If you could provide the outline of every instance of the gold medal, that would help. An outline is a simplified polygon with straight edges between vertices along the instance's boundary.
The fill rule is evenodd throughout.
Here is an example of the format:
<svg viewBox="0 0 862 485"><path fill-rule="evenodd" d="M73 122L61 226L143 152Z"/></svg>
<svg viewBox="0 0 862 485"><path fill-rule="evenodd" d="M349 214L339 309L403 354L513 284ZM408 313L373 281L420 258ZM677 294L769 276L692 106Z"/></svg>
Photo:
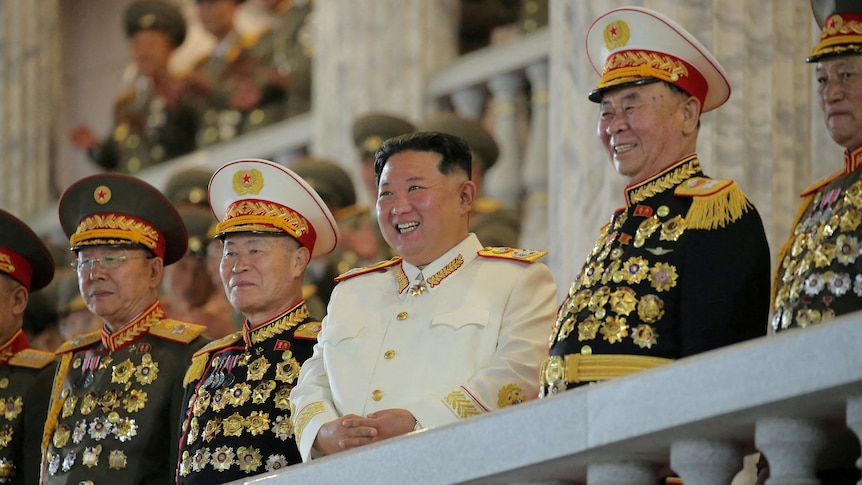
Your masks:
<svg viewBox="0 0 862 485"><path fill-rule="evenodd" d="M658 291L666 291L676 286L676 283L678 276L675 266L665 263L658 263L650 269L651 286Z"/></svg>
<svg viewBox="0 0 862 485"><path fill-rule="evenodd" d="M261 463L261 455L258 449L250 446L248 447L239 447L237 450L237 461L241 470L245 471L247 473L255 472L259 467Z"/></svg>
<svg viewBox="0 0 862 485"><path fill-rule="evenodd" d="M637 309L638 315L643 322L648 323L655 323L663 317L664 313L663 307L664 305L663 301L657 296L652 294L648 294L641 297L640 301L638 302Z"/></svg>
<svg viewBox="0 0 862 485"><path fill-rule="evenodd" d="M637 284L641 282L644 277L649 273L649 265L648 261L640 257L630 257L623 265L624 278L626 282L633 284Z"/></svg>
<svg viewBox="0 0 862 485"><path fill-rule="evenodd" d="M583 310L588 305L593 293L591 289L586 289L579 292L575 297L571 299L567 308L569 312L573 313L577 313Z"/></svg>
<svg viewBox="0 0 862 485"><path fill-rule="evenodd" d="M52 438L52 442L55 448L61 448L65 446L68 442L71 436L71 430L69 426L65 424L60 424L55 431Z"/></svg>
<svg viewBox="0 0 862 485"><path fill-rule="evenodd" d="M240 383L229 390L226 394L226 396L228 403L235 407L242 406L248 400L251 395L251 389L249 385L245 383Z"/></svg>
<svg viewBox="0 0 862 485"><path fill-rule="evenodd" d="M227 404L227 399L226 395L227 389L219 389L213 393L211 400L211 406L214 411L218 412L224 409Z"/></svg>
<svg viewBox="0 0 862 485"><path fill-rule="evenodd" d="M658 335L650 325L642 324L637 327L632 335L632 338L635 344L642 348L650 348L657 343L657 339Z"/></svg>
<svg viewBox="0 0 862 485"><path fill-rule="evenodd" d="M610 288L606 286L602 286L592 294L588 306L589 311L594 313L606 305L609 299L610 295Z"/></svg>
<svg viewBox="0 0 862 485"><path fill-rule="evenodd" d="M574 329L575 315L571 314L567 314L559 328L559 332L556 339L561 342L567 339L569 335Z"/></svg>
<svg viewBox="0 0 862 485"><path fill-rule="evenodd" d="M662 226L660 236L660 240L665 241L677 241L680 236L682 235L686 228L686 223L683 217L677 214L677 216L663 223Z"/></svg>
<svg viewBox="0 0 862 485"><path fill-rule="evenodd" d="M274 399L275 407L282 410L290 410L290 398L291 386L282 386L277 390L276 395Z"/></svg>
<svg viewBox="0 0 862 485"><path fill-rule="evenodd" d="M82 464L88 467L88 468L92 468L98 465L99 456L102 450L101 444L94 447L86 447L82 455Z"/></svg>
<svg viewBox="0 0 862 485"><path fill-rule="evenodd" d="M862 207L862 185L861 181L857 181L850 187L845 191L843 199L847 203L852 205L857 208Z"/></svg>
<svg viewBox="0 0 862 485"><path fill-rule="evenodd" d="M265 356L260 356L248 365L248 380L260 380L264 377L265 373L271 365Z"/></svg>
<svg viewBox="0 0 862 485"><path fill-rule="evenodd" d="M612 311L620 315L624 315L628 316L636 307L637 303L637 299L633 290L627 287L620 287L610 295L610 306Z"/></svg>
<svg viewBox="0 0 862 485"><path fill-rule="evenodd" d="M237 412L228 417L222 420L222 427L224 436L240 436L242 433L244 424L244 420L241 415Z"/></svg>
<svg viewBox="0 0 862 485"><path fill-rule="evenodd" d="M74 413L78 400L77 396L73 395L68 395L63 403L62 414L62 418L68 418Z"/></svg>
<svg viewBox="0 0 862 485"><path fill-rule="evenodd" d="M843 232L855 232L856 230L862 222L862 212L856 207L851 207L839 217L839 229Z"/></svg>
<svg viewBox="0 0 862 485"><path fill-rule="evenodd" d="M605 320L600 329L604 339L611 344L619 342L628 335L628 326L626 323L626 319L622 317L614 318L616 317L610 317Z"/></svg>
<svg viewBox="0 0 862 485"><path fill-rule="evenodd" d="M670 212L669 206L663 205L657 209L656 214L660 217L666 217Z"/></svg>
<svg viewBox="0 0 862 485"><path fill-rule="evenodd" d="M288 417L284 416L278 416L272 426L272 430L276 437L282 440L282 441L286 441L294 435L294 429L292 421Z"/></svg>
<svg viewBox="0 0 862 485"><path fill-rule="evenodd" d="M635 235L636 242L635 246L639 247L637 244L637 240L645 241L647 239L657 230L660 225L657 215L653 215L640 223Z"/></svg>
<svg viewBox="0 0 862 485"><path fill-rule="evenodd" d="M249 417L245 420L245 425L251 435L256 436L262 434L270 429L270 423L269 414L264 412L253 411Z"/></svg>
<svg viewBox="0 0 862 485"><path fill-rule="evenodd" d="M124 384L128 383L135 370L135 367L129 358L123 362L113 367L112 374L112 383L119 383Z"/></svg>
<svg viewBox="0 0 862 485"><path fill-rule="evenodd" d="M211 442L219 433L221 429L221 424L219 418L214 418L209 420L205 426L202 436L202 439L207 442Z"/></svg>
<svg viewBox="0 0 862 485"><path fill-rule="evenodd" d="M209 407L211 399L211 395L205 388L201 387L198 391L196 398L192 407L192 411L194 416L201 416L206 410Z"/></svg>
<svg viewBox="0 0 862 485"><path fill-rule="evenodd" d="M12 427L7 424L3 424L0 428L0 448L6 448L11 441L14 433Z"/></svg>
<svg viewBox="0 0 862 485"><path fill-rule="evenodd" d="M124 452L119 450L112 450L109 455L108 462L109 468L115 470L119 470L124 469L127 465L127 458Z"/></svg>
<svg viewBox="0 0 862 485"><path fill-rule="evenodd" d="M110 389L105 392L99 399L99 405L104 412L110 411L119 406L119 391L115 389Z"/></svg>
<svg viewBox="0 0 862 485"><path fill-rule="evenodd" d="M98 403L98 399L95 393L90 392L85 395L81 401L80 411L82 415L87 415L91 413Z"/></svg>
<svg viewBox="0 0 862 485"><path fill-rule="evenodd" d="M132 388L122 400L123 407L128 413L136 412L144 408L147 402L147 393L141 390L133 389Z"/></svg>
<svg viewBox="0 0 862 485"><path fill-rule="evenodd" d="M7 398L0 398L0 409L6 419L10 421L16 418L20 413L23 407L23 398L19 396L11 396Z"/></svg>
<svg viewBox="0 0 862 485"><path fill-rule="evenodd" d="M186 442L189 446L193 444L196 440L198 436L200 431L199 422L197 417L192 417L189 428L186 438Z"/></svg>
<svg viewBox="0 0 862 485"><path fill-rule="evenodd" d="M591 340L595 338L598 330L601 324L592 314L583 321L578 323L578 340L581 341Z"/></svg>
<svg viewBox="0 0 862 485"><path fill-rule="evenodd" d="M266 380L258 384L254 389L252 393L252 402L255 404L264 404L269 398L272 392L276 386L275 382L270 380Z"/></svg>
<svg viewBox="0 0 862 485"><path fill-rule="evenodd" d="M276 372L275 379L281 382L289 383L293 383L299 375L300 369L300 363L294 358L290 358L289 360L283 361L276 366Z"/></svg>
<svg viewBox="0 0 862 485"><path fill-rule="evenodd" d="M153 361L150 354L147 353L142 356L142 362L136 369L135 375L137 382L143 385L147 385L150 384L156 380L158 376L158 363Z"/></svg>
<svg viewBox="0 0 862 485"><path fill-rule="evenodd" d="M122 442L130 440L137 434L137 426L134 419L126 418L117 423L115 431L117 438Z"/></svg>

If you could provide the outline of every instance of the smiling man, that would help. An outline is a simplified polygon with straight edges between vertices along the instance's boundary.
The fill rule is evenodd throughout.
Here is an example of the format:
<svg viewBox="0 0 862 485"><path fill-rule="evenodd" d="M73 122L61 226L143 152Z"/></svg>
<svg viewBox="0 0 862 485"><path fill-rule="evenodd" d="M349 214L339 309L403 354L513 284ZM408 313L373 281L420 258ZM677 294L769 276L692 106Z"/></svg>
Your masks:
<svg viewBox="0 0 862 485"><path fill-rule="evenodd" d="M470 179L472 154L464 139L436 132L422 132L389 139L376 151L375 166L378 181L377 218L386 242L402 256L340 275L312 357L303 365L299 382L291 394L297 442L304 459L330 454L425 428L440 426L509 406L537 396L536 376L553 315L556 286L547 267L534 261L546 254L542 251L486 247L468 230L470 213L476 196L476 186Z"/></svg>
<svg viewBox="0 0 862 485"><path fill-rule="evenodd" d="M336 222L321 197L297 174L277 164L261 160L239 160L225 165L214 173L209 186L209 200L220 221L215 236L224 241L220 267L221 280L231 305L245 315L244 329L209 344L195 355L185 379L186 393L184 402L177 484L207 484L222 483L276 470L302 461L294 440L291 416L291 391L304 361L311 355L321 323L311 318L303 296L303 277L310 258L327 255L335 249L338 237Z"/></svg>
<svg viewBox="0 0 862 485"><path fill-rule="evenodd" d="M625 179L624 205L601 230L598 239L560 308L550 342L550 355L542 370L542 395L548 395L591 382L604 380L765 334L768 316L770 257L762 222L755 208L733 181L706 178L695 150L701 115L720 106L730 97L730 87L722 67L693 36L662 14L644 9L629 7L609 11L595 20L587 35L588 55L601 80L588 99L599 104L598 134L614 167Z"/></svg>
<svg viewBox="0 0 862 485"><path fill-rule="evenodd" d="M102 329L65 342L57 351L59 359L43 441L42 482L48 484L111 483L136 484L168 483L174 476L179 417L183 397L182 380L191 355L207 341L201 336L204 326L168 319L157 297L164 267L177 261L187 252L187 235L180 216L163 195L147 183L128 176L106 174L84 178L66 189L59 202L60 223L76 256L74 263L81 295L88 309L104 322Z"/></svg>

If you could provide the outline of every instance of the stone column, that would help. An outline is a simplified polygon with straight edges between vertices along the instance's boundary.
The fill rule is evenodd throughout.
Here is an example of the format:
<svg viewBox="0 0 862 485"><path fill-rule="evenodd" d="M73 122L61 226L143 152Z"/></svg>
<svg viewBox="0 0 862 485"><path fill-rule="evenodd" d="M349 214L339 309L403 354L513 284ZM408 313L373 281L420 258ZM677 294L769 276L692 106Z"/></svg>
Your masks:
<svg viewBox="0 0 862 485"><path fill-rule="evenodd" d="M548 228L549 224L548 207L548 176L549 154L548 144L549 64L546 60L529 66L525 71L531 87L531 109L530 130L521 171L521 177L524 193L521 222L522 224L519 245L524 248L545 249L549 244Z"/></svg>
<svg viewBox="0 0 862 485"><path fill-rule="evenodd" d="M681 440L671 444L670 465L686 485L725 485L730 483L736 474L743 466L743 456L739 446L727 442L707 440Z"/></svg>
<svg viewBox="0 0 862 485"><path fill-rule="evenodd" d="M819 485L820 481L815 477L816 459L826 441L826 433L819 424L803 419L775 417L761 419L756 423L755 438L755 445L767 458L770 468L770 476L766 485Z"/></svg>
<svg viewBox="0 0 862 485"><path fill-rule="evenodd" d="M516 104L519 96L522 92L524 83L520 73L507 73L496 76L489 80L488 87L494 99L494 109L493 116L496 139L500 149L500 155L495 165L485 177L484 188L485 193L502 201L505 206L512 207L521 207L521 192L520 169L522 161L522 150L519 132Z"/></svg>
<svg viewBox="0 0 862 485"><path fill-rule="evenodd" d="M0 207L25 219L51 203L51 178L53 150L54 111L59 87L59 71L60 67L58 9L56 0L0 2L0 89L0 103L4 112L0 119L0 161Z"/></svg>
<svg viewBox="0 0 862 485"><path fill-rule="evenodd" d="M587 485L656 485L658 477L655 466L651 463L640 461L622 461L613 463L598 463L589 465L587 469Z"/></svg>
<svg viewBox="0 0 862 485"><path fill-rule="evenodd" d="M327 157L341 164L351 173L359 187L358 163L351 136L351 125L356 116L372 111L389 111L419 124L430 109L425 98L426 85L431 74L452 60L457 55L458 1L451 0L316 0L315 5L315 46L313 98L314 128L312 151L315 155Z"/></svg>

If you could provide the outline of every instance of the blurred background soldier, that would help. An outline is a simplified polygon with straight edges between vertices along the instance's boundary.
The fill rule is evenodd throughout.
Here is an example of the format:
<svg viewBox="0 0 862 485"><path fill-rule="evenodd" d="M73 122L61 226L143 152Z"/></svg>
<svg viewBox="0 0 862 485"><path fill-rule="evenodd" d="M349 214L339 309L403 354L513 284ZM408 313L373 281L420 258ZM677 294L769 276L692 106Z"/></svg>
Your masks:
<svg viewBox="0 0 862 485"><path fill-rule="evenodd" d="M183 43L186 33L186 25L181 13L175 5L163 0L139 0L129 6L125 14L125 30L130 40L131 52L137 72L133 86L119 97L114 106L114 126L110 135L101 144L87 125L79 125L71 132L71 140L78 147L86 150L94 162L106 169L121 172L132 173L195 150L195 123L194 112L183 90L183 82L168 72L168 63L173 51Z"/></svg>
<svg viewBox="0 0 862 485"><path fill-rule="evenodd" d="M415 132L416 128L414 124L401 117L392 114L379 112L374 112L360 116L353 121L352 128L352 135L359 157L362 182L371 206L376 203L377 191L376 177L374 169L374 154L384 141L392 137Z"/></svg>
<svg viewBox="0 0 862 485"><path fill-rule="evenodd" d="M477 187L478 197L473 207L471 218L470 231L476 234L479 240L484 246L503 247L517 247L520 230L520 215L516 209L503 206L501 200L483 195L483 182L485 174L493 167L499 156L499 148L493 136L477 121L451 113L434 116L423 125L423 131L435 131L455 135L465 140L470 147L473 156L472 173L472 180Z"/></svg>
<svg viewBox="0 0 862 485"><path fill-rule="evenodd" d="M54 276L54 262L47 248L31 229L13 215L0 210L0 389L0 401L5 403L0 418L0 483L26 484L37 483L39 475L39 440L47 406L46 395L49 391L50 379L53 367L48 367L54 360L53 353L31 349L22 329L23 319L31 291L37 291L45 287ZM43 378L39 380L39 375L44 369Z"/></svg>
<svg viewBox="0 0 862 485"><path fill-rule="evenodd" d="M235 28L235 18L238 6L245 0L197 0L198 14L204 29L215 37L216 45L213 51L198 61L187 79L195 104L198 125L197 142L200 147L227 140L281 118L281 96L274 100L267 97L272 93L266 90L260 62L251 50L257 40L250 36L241 36ZM267 103L275 103L274 108L279 113L274 118L268 115Z"/></svg>
<svg viewBox="0 0 862 485"><path fill-rule="evenodd" d="M69 274L63 274L55 279L57 286L57 308L59 316L58 327L59 332L64 342L101 329L102 321L90 311L82 298L78 285L77 274L74 272Z"/></svg>
<svg viewBox="0 0 862 485"><path fill-rule="evenodd" d="M187 237L181 218L166 198L153 187L133 177L105 174L81 179L66 190L59 202L60 223L76 256L75 263L81 295L88 308L104 322L102 330L80 336L63 344L56 353L61 358L55 378L43 440L42 480L47 484L110 483L137 484L167 483L173 479L183 392L182 379L192 354L205 344L204 326L168 319L157 297L165 266L177 262L187 251Z"/></svg>
<svg viewBox="0 0 862 485"><path fill-rule="evenodd" d="M282 111L271 110L270 116L274 121L281 117L289 117L309 111L311 106L312 62L314 51L311 22L312 4L311 0L262 0L258 2L270 15L270 28L261 35L252 51L263 63L266 89L274 91L267 96L275 99L280 97L283 101Z"/></svg>
<svg viewBox="0 0 862 485"><path fill-rule="evenodd" d="M246 316L243 330L211 343L195 354L184 381L186 388L177 480L179 484L205 484L222 483L276 470L301 461L292 433L290 394L304 360L310 357L321 323L311 318L304 301L302 288L305 268L313 256L325 256L337 246L337 228L334 218L316 192L293 172L277 164L260 160L241 160L229 163L216 171L210 185L210 202L221 217L216 237L225 241L221 267L222 282L232 304Z"/></svg>

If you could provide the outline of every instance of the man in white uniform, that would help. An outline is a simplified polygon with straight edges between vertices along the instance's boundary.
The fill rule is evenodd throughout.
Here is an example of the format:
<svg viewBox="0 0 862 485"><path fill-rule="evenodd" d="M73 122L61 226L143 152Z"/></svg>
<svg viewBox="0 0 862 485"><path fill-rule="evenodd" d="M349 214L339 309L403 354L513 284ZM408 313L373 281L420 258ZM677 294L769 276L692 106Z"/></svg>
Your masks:
<svg viewBox="0 0 862 485"><path fill-rule="evenodd" d="M402 256L340 275L312 357L303 364L298 384L290 393L297 440L304 461L425 428L436 427L537 397L539 364L546 355L547 333L554 320L556 287L547 266L533 263L546 252L508 248L484 248L474 234L468 233L470 213L476 197L476 186L470 179L471 150L461 138L446 134L427 132L400 136L386 141L376 153L375 164L379 193L377 200L378 221L386 241Z"/></svg>

